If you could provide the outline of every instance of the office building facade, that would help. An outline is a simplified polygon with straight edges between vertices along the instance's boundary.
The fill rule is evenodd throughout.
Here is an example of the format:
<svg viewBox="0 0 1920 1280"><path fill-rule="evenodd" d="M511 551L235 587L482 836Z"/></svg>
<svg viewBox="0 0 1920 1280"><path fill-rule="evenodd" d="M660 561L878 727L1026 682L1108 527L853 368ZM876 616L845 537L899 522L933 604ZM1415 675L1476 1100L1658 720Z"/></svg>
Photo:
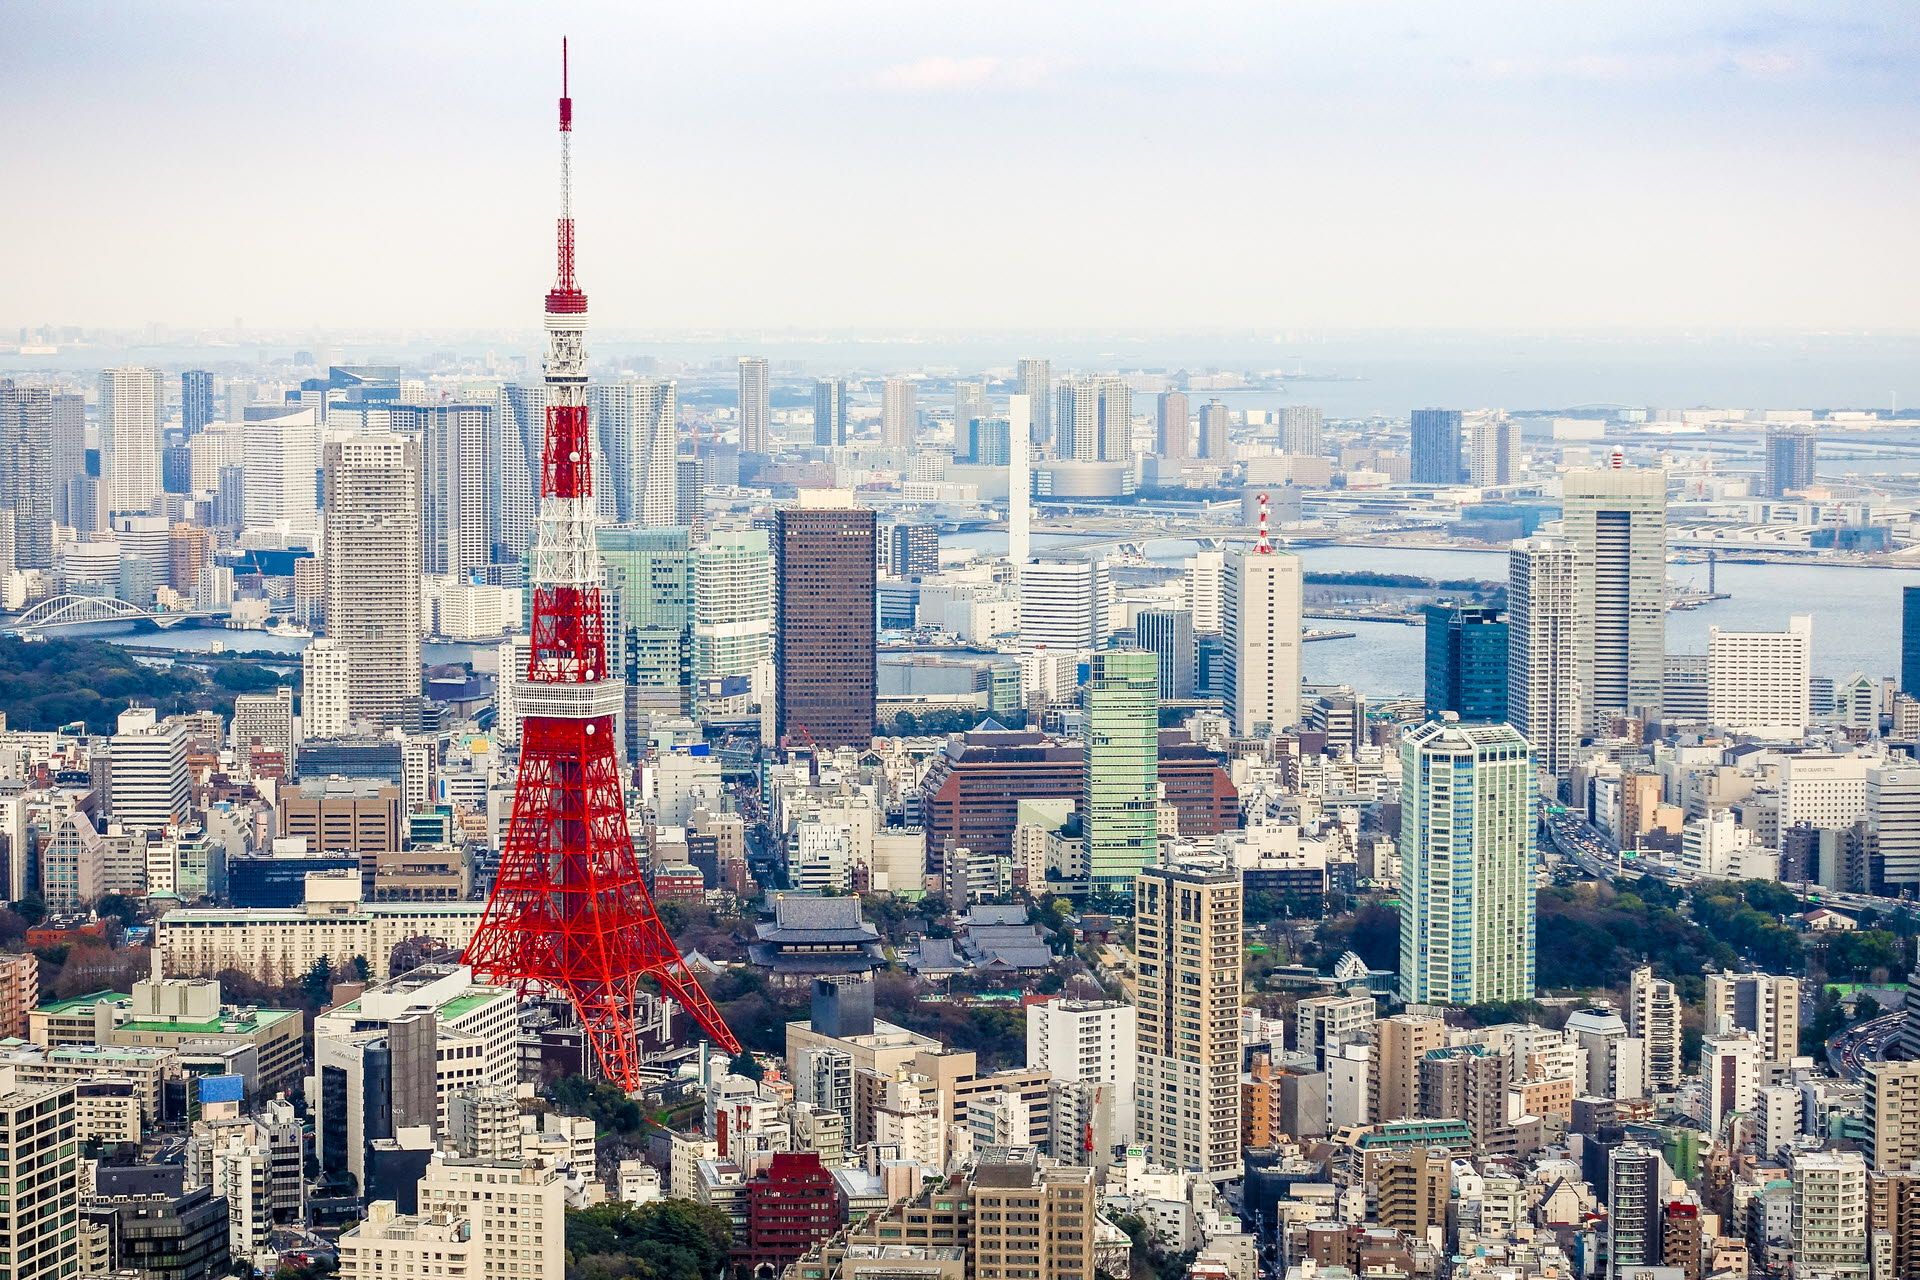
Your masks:
<svg viewBox="0 0 1920 1280"><path fill-rule="evenodd" d="M1436 717L1451 713L1462 721L1496 723L1507 720L1509 624L1500 610L1483 606L1426 605L1425 610L1425 689L1427 714Z"/></svg>
<svg viewBox="0 0 1920 1280"><path fill-rule="evenodd" d="M1666 613L1666 478L1659 468L1626 468L1616 453L1614 467L1569 471L1563 478L1563 534L1576 556L1575 599L1583 614L1575 677L1586 698L1586 726L1598 727L1614 716L1659 710L1663 686Z"/></svg>
<svg viewBox="0 0 1920 1280"><path fill-rule="evenodd" d="M1158 661L1154 654L1138 649L1109 649L1095 652L1085 696L1085 775L1081 809L1086 865L1095 890L1120 894L1139 872L1157 859L1158 759Z"/></svg>
<svg viewBox="0 0 1920 1280"><path fill-rule="evenodd" d="M875 520L873 511L854 507L849 493L823 490L801 491L799 504L781 509L776 516L775 549L777 599L775 649L776 737L796 743L810 742L823 747L869 745L873 735L876 693Z"/></svg>
<svg viewBox="0 0 1920 1280"><path fill-rule="evenodd" d="M1300 722L1302 624L1304 575L1299 557L1286 553L1254 550L1228 552L1224 565L1221 607L1224 637L1226 711L1236 737L1277 736Z"/></svg>
<svg viewBox="0 0 1920 1280"><path fill-rule="evenodd" d="M839 379L821 379L815 381L813 405L813 441L816 446L829 447L844 446L847 442L846 381Z"/></svg>

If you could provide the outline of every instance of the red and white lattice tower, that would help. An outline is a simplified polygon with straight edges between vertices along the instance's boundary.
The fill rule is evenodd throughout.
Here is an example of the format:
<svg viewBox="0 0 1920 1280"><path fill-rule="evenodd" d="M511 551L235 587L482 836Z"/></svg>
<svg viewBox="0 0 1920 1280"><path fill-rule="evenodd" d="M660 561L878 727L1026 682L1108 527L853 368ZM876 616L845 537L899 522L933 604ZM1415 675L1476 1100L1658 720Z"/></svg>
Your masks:
<svg viewBox="0 0 1920 1280"><path fill-rule="evenodd" d="M1268 492L1263 491L1258 494L1258 536L1255 548L1257 554L1272 554L1273 550L1270 538L1269 519L1269 508L1270 496Z"/></svg>
<svg viewBox="0 0 1920 1280"><path fill-rule="evenodd" d="M531 641L524 685L515 694L524 714L518 777L498 875L464 959L482 980L567 1000L577 1014L597 1067L609 1080L631 1091L639 1085L640 1057L634 1030L636 1001L648 976L689 1013L716 1043L737 1054L738 1042L685 964L661 922L642 877L628 826L614 732L622 690L609 678L595 524L584 346L588 300L576 283L570 189L571 104L563 40L563 92L559 102L561 185L557 277L545 304L547 398L533 567Z"/></svg>

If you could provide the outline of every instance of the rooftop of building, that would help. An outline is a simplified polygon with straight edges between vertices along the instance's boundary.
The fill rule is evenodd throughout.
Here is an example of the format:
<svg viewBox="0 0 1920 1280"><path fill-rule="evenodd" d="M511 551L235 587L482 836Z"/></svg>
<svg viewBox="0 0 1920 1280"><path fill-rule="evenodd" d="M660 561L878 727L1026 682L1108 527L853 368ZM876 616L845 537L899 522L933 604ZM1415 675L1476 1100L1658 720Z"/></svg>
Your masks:
<svg viewBox="0 0 1920 1280"><path fill-rule="evenodd" d="M253 1034L300 1016L298 1010L281 1010L246 1007L227 1007L218 1018L202 1020L170 1019L149 1019L129 1021L118 1025L116 1031L149 1034L198 1035L212 1036Z"/></svg>
<svg viewBox="0 0 1920 1280"><path fill-rule="evenodd" d="M131 997L127 994L106 990L54 1001L37 1006L36 1012L55 1014L73 1012L83 1008L91 1008L103 1001L111 1003L130 1001Z"/></svg>

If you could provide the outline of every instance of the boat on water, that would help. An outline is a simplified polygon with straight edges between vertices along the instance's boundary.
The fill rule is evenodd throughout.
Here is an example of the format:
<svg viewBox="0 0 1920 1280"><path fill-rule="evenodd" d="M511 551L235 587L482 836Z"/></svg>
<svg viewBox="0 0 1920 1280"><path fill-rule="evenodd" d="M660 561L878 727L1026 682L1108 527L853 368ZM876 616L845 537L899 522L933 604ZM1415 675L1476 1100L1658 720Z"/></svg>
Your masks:
<svg viewBox="0 0 1920 1280"><path fill-rule="evenodd" d="M265 627L267 634L284 638L310 638L313 634L311 629L287 619L280 619Z"/></svg>

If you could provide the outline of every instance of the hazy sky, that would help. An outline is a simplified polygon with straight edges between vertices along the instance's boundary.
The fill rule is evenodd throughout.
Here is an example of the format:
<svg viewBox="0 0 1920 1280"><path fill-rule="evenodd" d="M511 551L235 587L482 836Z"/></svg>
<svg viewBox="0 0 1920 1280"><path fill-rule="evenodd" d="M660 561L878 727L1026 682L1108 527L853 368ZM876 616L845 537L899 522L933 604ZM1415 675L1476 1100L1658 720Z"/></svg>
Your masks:
<svg viewBox="0 0 1920 1280"><path fill-rule="evenodd" d="M0 324L185 322L370 328L532 326L549 275L557 164L553 125L561 32L573 37L580 262L597 324L609 331L1120 329L1361 327L1920 328L1920 25L1908 3L1364 2L1204 4L1061 0L829 3L34 3L0 0Z"/></svg>

